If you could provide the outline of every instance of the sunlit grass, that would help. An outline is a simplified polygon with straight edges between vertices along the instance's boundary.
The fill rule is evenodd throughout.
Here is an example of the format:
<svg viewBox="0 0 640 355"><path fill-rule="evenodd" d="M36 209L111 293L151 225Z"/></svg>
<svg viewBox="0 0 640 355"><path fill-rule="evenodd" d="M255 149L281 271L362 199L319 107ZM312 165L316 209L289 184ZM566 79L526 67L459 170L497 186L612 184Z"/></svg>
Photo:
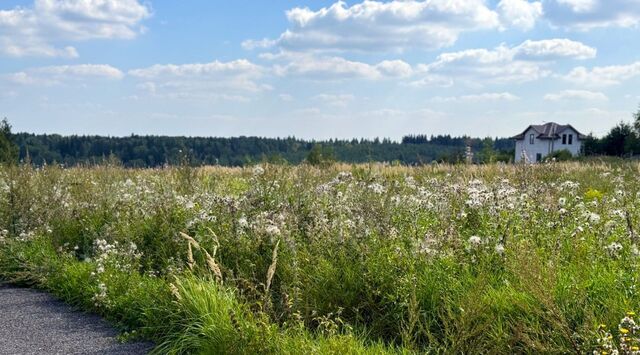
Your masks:
<svg viewBox="0 0 640 355"><path fill-rule="evenodd" d="M442 352L489 353L534 352L557 353L601 351L605 334L611 334L611 348L634 347L634 333L622 339L618 325L627 312L640 309L638 290L638 231L640 227L638 163L573 163L534 165L429 165L420 167L336 164L325 167L267 165L242 169L214 167L199 168L128 169L112 166L70 169L18 167L0 169L0 277L16 282L45 288L70 303L101 314L122 327L128 337L140 336L156 341L158 353L332 353Z"/></svg>

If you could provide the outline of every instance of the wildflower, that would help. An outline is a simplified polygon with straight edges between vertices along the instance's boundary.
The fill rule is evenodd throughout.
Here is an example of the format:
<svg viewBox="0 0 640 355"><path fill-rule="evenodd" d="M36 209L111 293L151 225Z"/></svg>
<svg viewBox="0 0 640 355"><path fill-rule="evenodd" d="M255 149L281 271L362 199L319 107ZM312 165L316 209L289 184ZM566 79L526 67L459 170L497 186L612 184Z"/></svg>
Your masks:
<svg viewBox="0 0 640 355"><path fill-rule="evenodd" d="M275 236L279 235L281 232L279 228L277 226L273 225L268 225L265 229L266 233L270 235Z"/></svg>
<svg viewBox="0 0 640 355"><path fill-rule="evenodd" d="M503 244L500 243L495 246L495 250L499 255L503 255L505 250L505 249Z"/></svg>
<svg viewBox="0 0 640 355"><path fill-rule="evenodd" d="M374 193L379 194L381 194L385 192L385 187L378 183L373 183L368 186L369 190L370 188Z"/></svg>
<svg viewBox="0 0 640 355"><path fill-rule="evenodd" d="M248 226L249 225L247 220L244 216L239 219L238 220L238 224L240 228L247 228Z"/></svg>
<svg viewBox="0 0 640 355"><path fill-rule="evenodd" d="M617 257L622 250L623 248L622 244L621 244L617 242L613 242L606 247L605 248L607 252L608 252L611 257Z"/></svg>
<svg viewBox="0 0 640 355"><path fill-rule="evenodd" d="M254 167L253 171L253 175L255 176L259 176L264 174L265 171L262 167L258 165L259 166Z"/></svg>
<svg viewBox="0 0 640 355"><path fill-rule="evenodd" d="M587 215L587 220L592 223L598 223L601 219L600 215L592 212Z"/></svg>
<svg viewBox="0 0 640 355"><path fill-rule="evenodd" d="M482 239L480 237L476 236L471 236L468 240L469 244L472 246L478 246L482 243Z"/></svg>

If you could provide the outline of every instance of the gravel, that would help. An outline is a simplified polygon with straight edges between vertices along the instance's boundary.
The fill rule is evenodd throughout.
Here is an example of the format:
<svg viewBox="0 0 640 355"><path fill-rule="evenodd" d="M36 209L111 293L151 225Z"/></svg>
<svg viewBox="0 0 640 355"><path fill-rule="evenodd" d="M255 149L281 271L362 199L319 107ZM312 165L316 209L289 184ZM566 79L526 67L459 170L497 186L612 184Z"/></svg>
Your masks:
<svg viewBox="0 0 640 355"><path fill-rule="evenodd" d="M98 316L80 312L43 292L35 290L0 285L0 354L12 355L17 354L23 355L32 354L146 354L154 345L141 342L120 343L117 339L118 332Z"/></svg>

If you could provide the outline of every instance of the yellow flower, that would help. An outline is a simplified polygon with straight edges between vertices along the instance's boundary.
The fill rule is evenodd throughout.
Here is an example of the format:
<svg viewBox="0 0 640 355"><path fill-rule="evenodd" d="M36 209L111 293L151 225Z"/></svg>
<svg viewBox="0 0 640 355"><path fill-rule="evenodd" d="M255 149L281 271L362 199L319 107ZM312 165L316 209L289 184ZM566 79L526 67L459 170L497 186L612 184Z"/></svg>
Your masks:
<svg viewBox="0 0 640 355"><path fill-rule="evenodd" d="M631 317L636 315L635 312L631 311L627 312L627 314L626 312L627 316Z"/></svg>
<svg viewBox="0 0 640 355"><path fill-rule="evenodd" d="M640 350L640 347L636 346L632 346L631 349L632 351L636 351Z"/></svg>
<svg viewBox="0 0 640 355"><path fill-rule="evenodd" d="M620 328L620 332L623 334L627 334L629 331L628 329L624 328Z"/></svg>

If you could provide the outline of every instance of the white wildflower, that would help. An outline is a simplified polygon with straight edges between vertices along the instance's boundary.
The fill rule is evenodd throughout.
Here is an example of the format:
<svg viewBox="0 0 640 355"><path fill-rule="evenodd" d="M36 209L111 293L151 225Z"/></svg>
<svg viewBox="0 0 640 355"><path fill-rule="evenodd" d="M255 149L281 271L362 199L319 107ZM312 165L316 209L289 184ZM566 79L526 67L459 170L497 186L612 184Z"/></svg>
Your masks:
<svg viewBox="0 0 640 355"><path fill-rule="evenodd" d="M608 252L611 257L617 257L622 250L623 248L622 244L621 244L617 242L612 242L612 243L605 247L606 251Z"/></svg>
<svg viewBox="0 0 640 355"><path fill-rule="evenodd" d="M482 239L480 237L476 236L471 236L468 240L469 244L472 246L478 246L482 243Z"/></svg>
<svg viewBox="0 0 640 355"><path fill-rule="evenodd" d="M374 193L378 194L381 194L385 192L385 187L378 183L373 183L368 186L369 190L370 188Z"/></svg>
<svg viewBox="0 0 640 355"><path fill-rule="evenodd" d="M590 223L599 223L601 219L600 215L592 212L588 214L587 219Z"/></svg>
<svg viewBox="0 0 640 355"><path fill-rule="evenodd" d="M253 175L255 176L259 176L264 174L265 170L259 165L258 165L254 167L253 171Z"/></svg>
<svg viewBox="0 0 640 355"><path fill-rule="evenodd" d="M279 235L281 232L279 228L275 225L269 224L271 225L267 225L265 229L266 233L270 235L275 236Z"/></svg>

